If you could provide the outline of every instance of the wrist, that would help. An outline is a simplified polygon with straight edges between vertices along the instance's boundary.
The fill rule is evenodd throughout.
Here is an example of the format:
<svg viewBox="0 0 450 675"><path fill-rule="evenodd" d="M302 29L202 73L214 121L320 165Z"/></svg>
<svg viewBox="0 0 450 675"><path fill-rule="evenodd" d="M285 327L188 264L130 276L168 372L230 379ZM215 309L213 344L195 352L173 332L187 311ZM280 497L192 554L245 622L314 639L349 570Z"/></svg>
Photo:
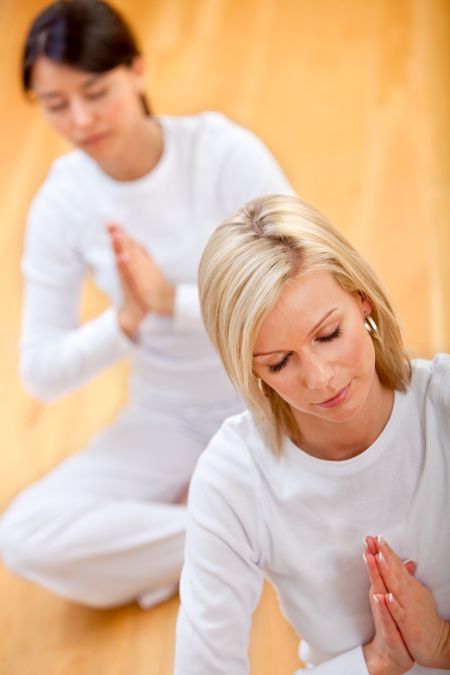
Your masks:
<svg viewBox="0 0 450 675"><path fill-rule="evenodd" d="M402 675L410 669L405 670L397 665L390 662L381 655L374 647L372 643L369 643L363 647L363 652L366 663L366 665L369 675Z"/></svg>
<svg viewBox="0 0 450 675"><path fill-rule="evenodd" d="M142 313L133 312L128 310L123 306L118 313L118 324L120 329L128 338L132 339L134 338L141 323L145 315Z"/></svg>
<svg viewBox="0 0 450 675"><path fill-rule="evenodd" d="M159 298L158 309L158 313L162 315L169 316L173 316L175 307L175 293L176 295L175 287L169 284L167 284L162 291Z"/></svg>
<svg viewBox="0 0 450 675"><path fill-rule="evenodd" d="M442 620L442 624L441 631L438 642L438 646L436 658L433 661L432 667L440 669L446 669L450 668L450 624L448 621Z"/></svg>

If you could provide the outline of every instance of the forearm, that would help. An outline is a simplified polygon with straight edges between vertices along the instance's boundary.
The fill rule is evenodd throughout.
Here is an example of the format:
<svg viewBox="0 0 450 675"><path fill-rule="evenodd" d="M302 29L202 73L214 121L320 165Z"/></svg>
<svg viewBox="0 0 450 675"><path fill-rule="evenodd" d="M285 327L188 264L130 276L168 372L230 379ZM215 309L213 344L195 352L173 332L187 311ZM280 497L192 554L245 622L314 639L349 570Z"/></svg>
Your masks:
<svg viewBox="0 0 450 675"><path fill-rule="evenodd" d="M117 323L116 309L111 308L93 320L86 323L76 329L68 331L49 330L27 336L22 340L20 364L21 375L26 387L33 395L42 400L50 400L82 385L106 367L131 351L132 346L121 333Z"/></svg>
<svg viewBox="0 0 450 675"><path fill-rule="evenodd" d="M370 675L401 675L411 669L405 670L389 662L384 658L373 648L373 644L369 643L363 647L363 652L367 670Z"/></svg>
<svg viewBox="0 0 450 675"><path fill-rule="evenodd" d="M443 620L442 625L442 630L438 642L438 646L436 658L433 663L433 667L440 669L450 669L450 622Z"/></svg>
<svg viewBox="0 0 450 675"><path fill-rule="evenodd" d="M362 648L359 646L352 649L307 670L307 672L316 675L349 675L350 672L353 675L372 675L368 670ZM299 674L304 671L298 671Z"/></svg>

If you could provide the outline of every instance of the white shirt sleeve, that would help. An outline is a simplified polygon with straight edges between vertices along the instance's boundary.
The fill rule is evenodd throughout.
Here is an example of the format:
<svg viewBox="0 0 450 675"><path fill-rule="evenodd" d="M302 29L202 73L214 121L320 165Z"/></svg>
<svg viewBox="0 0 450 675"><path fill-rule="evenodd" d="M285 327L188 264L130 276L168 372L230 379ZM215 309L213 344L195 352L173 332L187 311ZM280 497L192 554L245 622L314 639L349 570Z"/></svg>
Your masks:
<svg viewBox="0 0 450 675"><path fill-rule="evenodd" d="M119 328L115 309L111 308L93 320L80 325L80 297L85 268L62 223L58 222L58 209L51 199L40 198L35 201L30 212L22 266L25 278L25 285L20 348L20 369L25 386L36 397L43 400L49 400L81 385L101 370L132 350L134 343L126 338Z"/></svg>
<svg viewBox="0 0 450 675"><path fill-rule="evenodd" d="M248 673L248 642L252 615L260 596L262 585L262 574L258 566L258 509L255 502L255 492L249 472L242 477L227 466L227 458L222 458L219 466L212 469L202 456L191 483L185 560L180 587L181 606L177 624L175 675L243 675Z"/></svg>
<svg viewBox="0 0 450 675"><path fill-rule="evenodd" d="M362 647L359 646L327 661L313 668L307 669L307 672L316 675L369 675ZM296 671L296 675L300 675L306 672L304 669Z"/></svg>

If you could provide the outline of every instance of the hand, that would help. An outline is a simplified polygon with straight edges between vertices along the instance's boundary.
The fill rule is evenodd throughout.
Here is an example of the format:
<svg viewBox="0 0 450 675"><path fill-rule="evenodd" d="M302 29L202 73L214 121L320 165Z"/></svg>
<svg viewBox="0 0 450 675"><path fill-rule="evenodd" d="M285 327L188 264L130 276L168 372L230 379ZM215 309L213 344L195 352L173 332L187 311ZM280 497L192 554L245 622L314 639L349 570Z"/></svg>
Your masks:
<svg viewBox="0 0 450 675"><path fill-rule="evenodd" d="M124 296L123 304L119 312L119 324L126 334L131 336L135 333L141 322L150 311L163 315L172 315L174 307L175 289L167 280L146 249L131 238L118 225L109 225L108 229L116 259L116 263Z"/></svg>
<svg viewBox="0 0 450 675"><path fill-rule="evenodd" d="M369 601L375 628L375 635L371 642L363 647L367 668L371 675L400 675L407 672L413 667L414 663L399 630L394 621L386 605L387 589L378 570L374 554L368 550L364 555L370 582Z"/></svg>
<svg viewBox="0 0 450 675"><path fill-rule="evenodd" d="M426 667L446 669L450 667L450 624L438 615L435 601L429 589L408 573L400 559L388 544L383 539L370 537L370 550L376 549L375 555L369 556L374 559L378 572L386 587L385 604L391 616L395 622L412 657L418 663Z"/></svg>

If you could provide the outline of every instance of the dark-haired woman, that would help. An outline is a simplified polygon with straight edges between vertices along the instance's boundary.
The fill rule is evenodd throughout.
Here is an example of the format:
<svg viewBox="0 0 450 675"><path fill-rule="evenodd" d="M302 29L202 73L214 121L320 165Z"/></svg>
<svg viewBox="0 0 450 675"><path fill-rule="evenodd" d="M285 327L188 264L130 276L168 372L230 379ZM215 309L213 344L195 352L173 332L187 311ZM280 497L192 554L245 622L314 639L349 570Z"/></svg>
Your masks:
<svg viewBox="0 0 450 675"><path fill-rule="evenodd" d="M215 112L179 118L150 116L143 92L143 62L129 29L116 11L102 1L66 0L51 4L35 20L27 38L24 57L24 87L36 96L51 126L75 146L74 151L56 161L30 209L23 266L26 283L20 366L25 383L34 395L46 401L74 389L120 358L128 355L134 363L129 404L112 426L98 435L87 449L62 463L50 474L18 496L0 522L0 543L3 560L12 570L68 598L91 606L106 607L137 600L147 607L175 593L183 556L186 507L180 503L197 459L221 421L242 407L202 329L195 283L197 264L206 240L216 224L250 197L270 191L291 192L290 186L268 151L255 136ZM88 269L111 300L111 308L93 320L80 325L79 311L80 289Z"/></svg>

